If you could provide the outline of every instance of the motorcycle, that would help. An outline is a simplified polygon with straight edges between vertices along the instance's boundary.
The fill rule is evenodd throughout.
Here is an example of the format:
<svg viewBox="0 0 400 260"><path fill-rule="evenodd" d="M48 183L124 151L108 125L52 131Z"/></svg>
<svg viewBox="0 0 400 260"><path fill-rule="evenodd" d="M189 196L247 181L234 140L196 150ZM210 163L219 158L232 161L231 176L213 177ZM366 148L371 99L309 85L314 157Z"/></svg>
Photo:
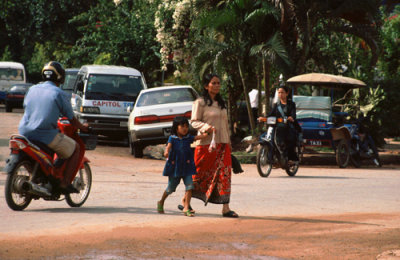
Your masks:
<svg viewBox="0 0 400 260"><path fill-rule="evenodd" d="M378 151L372 138L366 131L360 131L360 124L352 124L350 131L351 137L349 151L350 149L350 160L354 166L354 167L359 168L362 160L372 160L376 166L381 167L382 165L381 160L380 162Z"/></svg>
<svg viewBox="0 0 400 260"><path fill-rule="evenodd" d="M286 118L274 117L269 117L263 120L269 126L267 132L261 135L259 139L260 148L258 151L256 159L257 168L258 172L261 177L268 177L273 167L280 168L284 169L289 176L295 176L298 170L299 166L299 162L289 162L287 155L287 149L284 140L282 140L280 133L282 133L290 127L287 122ZM301 133L299 133L296 143L295 148L295 152L299 158L301 158L302 148L302 140Z"/></svg>
<svg viewBox="0 0 400 260"><path fill-rule="evenodd" d="M65 160L58 159L56 154L49 148L41 143L31 141L21 135L12 135L9 142L10 151L10 156L6 161L6 165L5 169L7 176L5 187L5 198L10 209L17 211L22 211L31 203L32 199L36 200L41 198L50 201L60 201L64 197L68 205L72 207L79 207L83 205L87 199L91 190L92 180L92 175L88 160L85 156L85 150L91 150L95 149L97 142L97 136L94 135L77 133L77 129L65 118L61 118L58 122L58 127L62 133L74 139L80 145L80 152L79 157L80 163L71 184L75 189L74 193L66 192L59 187L60 179L62 179L65 166Z"/></svg>

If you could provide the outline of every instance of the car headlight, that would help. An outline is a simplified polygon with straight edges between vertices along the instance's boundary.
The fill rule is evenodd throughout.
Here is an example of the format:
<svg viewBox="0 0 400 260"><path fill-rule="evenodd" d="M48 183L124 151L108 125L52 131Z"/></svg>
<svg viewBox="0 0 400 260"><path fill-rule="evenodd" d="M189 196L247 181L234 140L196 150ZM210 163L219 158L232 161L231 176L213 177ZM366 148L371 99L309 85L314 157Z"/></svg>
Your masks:
<svg viewBox="0 0 400 260"><path fill-rule="evenodd" d="M80 110L82 113L86 113L99 114L100 112L100 111L99 107L92 107L82 106L80 109Z"/></svg>

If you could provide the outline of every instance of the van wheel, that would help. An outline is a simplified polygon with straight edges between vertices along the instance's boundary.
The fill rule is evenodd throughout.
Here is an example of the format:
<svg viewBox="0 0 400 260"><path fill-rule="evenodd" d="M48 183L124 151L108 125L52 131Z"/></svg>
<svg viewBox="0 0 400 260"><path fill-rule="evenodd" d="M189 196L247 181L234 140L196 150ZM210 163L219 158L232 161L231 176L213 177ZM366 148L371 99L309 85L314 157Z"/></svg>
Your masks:
<svg viewBox="0 0 400 260"><path fill-rule="evenodd" d="M129 142L130 150L131 154L136 158L142 158L143 156L143 149L142 145L141 145L138 143Z"/></svg>

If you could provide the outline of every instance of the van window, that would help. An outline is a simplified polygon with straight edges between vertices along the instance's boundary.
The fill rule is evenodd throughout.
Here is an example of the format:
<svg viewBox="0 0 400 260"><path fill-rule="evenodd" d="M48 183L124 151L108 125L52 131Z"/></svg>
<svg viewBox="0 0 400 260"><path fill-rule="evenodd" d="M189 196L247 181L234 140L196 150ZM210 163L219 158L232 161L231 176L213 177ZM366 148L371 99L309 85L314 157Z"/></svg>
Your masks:
<svg viewBox="0 0 400 260"><path fill-rule="evenodd" d="M91 74L89 76L86 88L85 95L87 99L107 100L130 101L135 101L138 94L143 88L142 80L140 76L113 75L107 75Z"/></svg>
<svg viewBox="0 0 400 260"><path fill-rule="evenodd" d="M25 82L24 79L23 69L9 68L0 68L0 79L3 80L9 80Z"/></svg>
<svg viewBox="0 0 400 260"><path fill-rule="evenodd" d="M66 91L72 92L77 77L77 73L66 73L65 77L65 81L64 82L61 86L61 90L62 89Z"/></svg>

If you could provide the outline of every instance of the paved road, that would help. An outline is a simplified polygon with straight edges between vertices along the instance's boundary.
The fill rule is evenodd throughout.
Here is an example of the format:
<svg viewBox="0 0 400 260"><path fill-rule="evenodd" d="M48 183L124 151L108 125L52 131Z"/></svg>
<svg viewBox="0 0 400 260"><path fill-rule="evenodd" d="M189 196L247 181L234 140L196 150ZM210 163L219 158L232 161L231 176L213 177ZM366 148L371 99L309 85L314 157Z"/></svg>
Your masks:
<svg viewBox="0 0 400 260"><path fill-rule="evenodd" d="M93 174L93 187L88 201L80 208L71 208L64 202L33 201L24 212L14 212L7 207L4 196L4 186L6 175L2 172L8 153L8 139L11 134L16 132L18 123L22 115L22 110L7 114L0 106L0 220L0 238L12 234L26 235L46 233L50 230L63 233L95 228L108 229L118 226L166 225L176 221L177 215L182 215L176 208L183 193L183 184L166 202L166 215L158 215L155 209L156 203L166 185L166 177L160 176L165 162L157 160L133 158L126 147L99 145L95 151L90 151L86 154L90 160ZM273 170L269 178L262 178L258 176L255 165L243 165L245 173L233 176L231 208L237 211L243 219L249 219L268 216L324 215L348 213L383 213L400 212L400 168L395 166L378 169L373 167L358 169L339 169L335 167L301 167L295 177L288 177L284 171L279 169ZM197 209L196 222L212 221L220 218L220 206L216 205L203 206L202 202L193 199L193 207ZM179 218L182 224L193 223L193 219Z"/></svg>

